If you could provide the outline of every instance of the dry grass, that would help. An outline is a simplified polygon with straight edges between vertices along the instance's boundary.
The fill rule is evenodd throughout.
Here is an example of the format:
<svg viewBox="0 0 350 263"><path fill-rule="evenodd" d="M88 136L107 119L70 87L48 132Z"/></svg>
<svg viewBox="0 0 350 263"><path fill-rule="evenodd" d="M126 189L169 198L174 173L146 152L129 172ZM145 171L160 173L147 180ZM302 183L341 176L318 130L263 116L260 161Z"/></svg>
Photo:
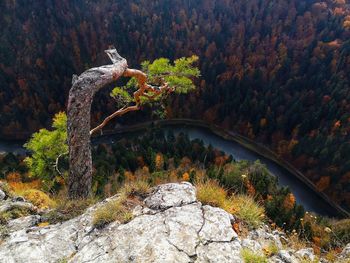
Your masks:
<svg viewBox="0 0 350 263"><path fill-rule="evenodd" d="M151 187L146 181L141 180L137 180L137 181L128 182L124 184L122 188L120 190L120 195L124 198L135 197L135 196L139 197L144 198L149 194Z"/></svg>
<svg viewBox="0 0 350 263"><path fill-rule="evenodd" d="M338 249L334 249L327 251L327 252L324 256L324 258L330 262L337 262L338 256L339 254L342 250L342 248L336 248ZM349 261L350 263L350 260Z"/></svg>
<svg viewBox="0 0 350 263"><path fill-rule="evenodd" d="M274 243L276 242L270 242L267 247L264 247L263 249L264 253L267 257L271 257L278 254L279 250L276 244Z"/></svg>
<svg viewBox="0 0 350 263"><path fill-rule="evenodd" d="M268 262L266 257L265 256L254 253L253 251L247 248L243 248L241 251L241 255L245 263L266 263Z"/></svg>
<svg viewBox="0 0 350 263"><path fill-rule="evenodd" d="M300 238L297 232L293 231L292 232L288 237L288 243L283 246L286 248L291 248L295 250L299 250L309 246L306 241Z"/></svg>
<svg viewBox="0 0 350 263"><path fill-rule="evenodd" d="M260 226L263 222L264 220L264 208L255 201L252 197L245 195L231 195L230 200L231 204L233 207L234 214L247 224L250 228L256 228Z"/></svg>
<svg viewBox="0 0 350 263"><path fill-rule="evenodd" d="M17 195L23 195L23 193L29 190L35 189L37 190L41 188L41 184L39 180L35 180L33 181L24 183L19 181L8 181L8 184L12 191Z"/></svg>
<svg viewBox="0 0 350 263"><path fill-rule="evenodd" d="M342 247L346 246L346 244L350 243L350 220L349 218L347 219L338 220L336 221L331 223L331 234L330 232L331 238L331 245L334 247Z"/></svg>
<svg viewBox="0 0 350 263"><path fill-rule="evenodd" d="M196 185L197 191L197 199L204 204L219 207L230 213L232 212L232 206L229 199L227 195L227 191L219 185L216 181L212 180L209 180L205 182L201 182Z"/></svg>
<svg viewBox="0 0 350 263"><path fill-rule="evenodd" d="M124 205L125 199L123 198L119 198L119 199L111 201L99 208L94 212L93 219L93 223L94 227L99 228L101 228L108 224L117 220L118 221L122 223L124 223L129 222L132 218L133 216L131 211Z"/></svg>
<svg viewBox="0 0 350 263"><path fill-rule="evenodd" d="M301 259L300 263L319 263L320 262L318 258L317 257L313 260L307 259Z"/></svg>
<svg viewBox="0 0 350 263"><path fill-rule="evenodd" d="M44 215L44 216L43 220L48 222L51 224L53 224L71 219L80 215L84 213L86 209L97 202L97 199L92 198L86 199L75 200L71 200L64 198L57 198L56 200L55 198L56 205L55 209Z"/></svg>
<svg viewBox="0 0 350 263"><path fill-rule="evenodd" d="M93 217L93 225L97 228L101 228L110 223L116 221L123 223L129 222L133 217L131 210L135 205L146 197L150 191L151 187L148 183L142 180L127 182L119 191L120 195L118 199L110 201L95 211Z"/></svg>
<svg viewBox="0 0 350 263"><path fill-rule="evenodd" d="M56 203L45 193L39 190L34 189L30 189L23 192L22 195L25 199L29 201L39 208L42 209L52 208L56 206Z"/></svg>
<svg viewBox="0 0 350 263"><path fill-rule="evenodd" d="M255 228L261 225L263 221L264 217L264 208L255 202L255 201L252 197L244 195L233 195L229 197L226 190L220 186L217 182L212 180L209 180L205 182L201 182L196 185L197 191L197 199L204 204L219 207L230 213L234 214L247 224L251 228Z"/></svg>

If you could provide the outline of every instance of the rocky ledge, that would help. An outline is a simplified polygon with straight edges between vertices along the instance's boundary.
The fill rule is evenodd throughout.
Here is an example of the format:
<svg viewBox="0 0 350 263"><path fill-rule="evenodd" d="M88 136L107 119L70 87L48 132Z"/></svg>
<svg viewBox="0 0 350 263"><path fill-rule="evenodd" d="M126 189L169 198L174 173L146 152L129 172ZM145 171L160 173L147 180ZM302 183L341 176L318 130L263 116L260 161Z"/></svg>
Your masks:
<svg viewBox="0 0 350 263"><path fill-rule="evenodd" d="M142 203L133 210L134 218L129 222L125 224L116 221L101 229L94 228L92 221L94 211L106 203L118 198L118 196L110 198L87 209L83 215L65 222L44 227L34 226L38 217L21 218L9 223L10 228L9 235L0 245L0 262L6 263L19 262L163 262L243 262L241 255L242 248L249 248L258 254L262 254L265 247L272 242L278 247L279 251L275 256L268 258L269 262L301 262L306 259L312 261L316 258L311 248L307 248L297 251L283 248L283 233L271 230L266 226L248 233L245 238L239 237L232 227L235 221L235 217L219 208L201 204L196 198L195 188L188 183L158 185L153 191ZM348 250L343 253L350 253Z"/></svg>

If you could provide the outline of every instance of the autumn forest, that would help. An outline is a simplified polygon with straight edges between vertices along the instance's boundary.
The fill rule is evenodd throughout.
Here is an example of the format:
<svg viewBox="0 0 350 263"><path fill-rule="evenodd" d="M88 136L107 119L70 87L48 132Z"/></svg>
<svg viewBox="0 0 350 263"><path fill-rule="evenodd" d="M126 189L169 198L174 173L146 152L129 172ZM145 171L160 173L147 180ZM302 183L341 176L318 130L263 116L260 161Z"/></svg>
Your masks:
<svg viewBox="0 0 350 263"><path fill-rule="evenodd" d="M79 74L90 67L110 63L102 50L113 44L122 56L128 59L129 66L136 67L143 61L164 57L174 59L185 56L198 55L201 76L195 83L199 87L195 93L168 98L165 109L165 118L183 118L200 119L239 133L270 148L301 171L322 191L343 207L350 210L350 91L349 86L350 66L350 7L346 0L248 0L161 0L151 1L103 0L99 1L79 0L49 0L43 1L1 0L0 33L0 137L8 139L27 139L31 134L44 126L48 127L54 114L65 108L73 74ZM107 89L98 95L93 105L92 121L94 125L116 109ZM140 120L158 118L147 111L130 114L128 118L118 119L119 123L135 123Z"/></svg>

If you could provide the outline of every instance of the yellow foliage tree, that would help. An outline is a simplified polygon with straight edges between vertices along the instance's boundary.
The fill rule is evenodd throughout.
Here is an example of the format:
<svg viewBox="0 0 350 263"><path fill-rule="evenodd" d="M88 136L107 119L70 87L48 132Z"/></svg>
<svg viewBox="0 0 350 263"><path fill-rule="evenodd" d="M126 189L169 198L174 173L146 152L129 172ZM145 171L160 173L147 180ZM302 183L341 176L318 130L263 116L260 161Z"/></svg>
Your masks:
<svg viewBox="0 0 350 263"><path fill-rule="evenodd" d="M155 162L156 170L161 170L163 169L164 161L163 155L161 153L157 153L155 158Z"/></svg>
<svg viewBox="0 0 350 263"><path fill-rule="evenodd" d="M185 172L182 176L182 180L187 181L191 180L190 179L190 177L189 173Z"/></svg>
<svg viewBox="0 0 350 263"><path fill-rule="evenodd" d="M283 207L289 210L290 210L294 207L295 203L296 199L295 201L295 196L291 193L289 193L284 200Z"/></svg>

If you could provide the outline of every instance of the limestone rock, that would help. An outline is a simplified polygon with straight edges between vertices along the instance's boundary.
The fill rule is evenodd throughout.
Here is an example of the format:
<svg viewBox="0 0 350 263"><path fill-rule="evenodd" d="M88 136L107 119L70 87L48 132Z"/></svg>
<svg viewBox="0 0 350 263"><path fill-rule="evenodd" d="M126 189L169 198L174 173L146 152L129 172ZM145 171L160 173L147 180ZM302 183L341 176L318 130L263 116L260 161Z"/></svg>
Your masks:
<svg viewBox="0 0 350 263"><path fill-rule="evenodd" d="M149 208L156 209L166 209L172 207L179 206L192 203L196 201L195 189L190 183L184 182L180 184L173 183L165 184L157 187L151 196L145 199L145 203Z"/></svg>
<svg viewBox="0 0 350 263"><path fill-rule="evenodd" d="M311 248L304 248L299 250L295 253L297 257L298 256L301 260L308 260L313 262L315 259L314 250Z"/></svg>
<svg viewBox="0 0 350 263"><path fill-rule="evenodd" d="M112 223L100 230L92 228L92 219L94 211L103 204L113 199L109 199L90 208L81 216L62 223L45 227L27 227L10 233L8 238L0 245L0 262L9 263L16 262L57 262L65 260L69 262L242 262L240 255L241 244L231 224L234 220L233 216L221 209L203 205L196 200L195 188L189 183L159 185L154 191L144 202L144 206L137 206L134 212L135 218L126 224ZM23 222L32 221L22 218ZM11 225L17 225L13 221Z"/></svg>
<svg viewBox="0 0 350 263"><path fill-rule="evenodd" d="M262 246L257 241L249 239L248 237L247 239L243 239L242 242L242 246L243 248L247 248L253 251L258 254L262 255L263 251L262 253Z"/></svg>
<svg viewBox="0 0 350 263"><path fill-rule="evenodd" d="M199 232L199 236L202 241L218 241L222 242L225 241L229 241L233 239L238 237L233 229L226 227L232 224L234 220L233 216L229 214L223 210L219 208L208 206L202 206L202 210L204 222L203 220L203 226Z"/></svg>
<svg viewBox="0 0 350 263"><path fill-rule="evenodd" d="M347 259L350 259L350 243L348 243L342 251L339 256L341 260L342 258L342 260L345 259L343 260Z"/></svg>
<svg viewBox="0 0 350 263"><path fill-rule="evenodd" d="M278 254L279 259L283 260L282 261L282 262L289 263L298 263L299 261L294 255L293 251L291 250L280 250Z"/></svg>
<svg viewBox="0 0 350 263"><path fill-rule="evenodd" d="M6 196L6 195L0 188L0 201L4 200Z"/></svg>
<svg viewBox="0 0 350 263"><path fill-rule="evenodd" d="M8 227L10 232L12 232L20 230L26 228L32 227L36 225L40 222L41 217L38 215L31 215L29 216L23 217L12 220L9 221L7 227Z"/></svg>
<svg viewBox="0 0 350 263"><path fill-rule="evenodd" d="M249 232L248 237L249 239L254 240L258 242L264 247L268 247L269 245L274 244L279 248L277 249L282 249L283 246L281 241L281 237L285 237L283 233L275 230L276 231L271 231L268 226L264 225L258 229Z"/></svg>
<svg viewBox="0 0 350 263"><path fill-rule="evenodd" d="M77 263L142 262L164 262L219 263L243 262L241 255L241 248L249 248L256 254L263 255L263 249L273 242L280 248L278 254L268 258L268 262L279 263L296 263L305 260L313 261L315 256L311 247L295 251L291 249L282 250L281 238L288 238L281 232L271 230L266 224L258 229L249 231L243 239L239 238L232 226L236 219L230 214L219 208L201 204L196 198L194 187L188 183L172 183L158 186L145 200L135 207L133 212L134 218L126 224L121 224L116 221L99 230L93 227L92 220L95 210L105 204L119 198L118 194L87 209L84 214L65 222L44 227L35 226L41 220L45 220L45 215L34 215L12 220L7 225L8 235L0 244L0 263L45 262L49 263L64 262ZM7 199L0 202L0 208L5 212L10 203L32 205L26 202ZM346 260L350 254L350 243L339 256L339 262Z"/></svg>
<svg viewBox="0 0 350 263"><path fill-rule="evenodd" d="M197 249L197 256L196 263L233 263L231 262L238 263L244 263L240 255L241 247L239 240L236 240L232 242L216 243L210 243L206 246L200 245Z"/></svg>
<svg viewBox="0 0 350 263"><path fill-rule="evenodd" d="M0 203L0 213L2 213L10 210L14 208L17 208L26 209L29 211L36 211L37 209L34 205L28 202L23 201L19 201L5 200L4 202Z"/></svg>

